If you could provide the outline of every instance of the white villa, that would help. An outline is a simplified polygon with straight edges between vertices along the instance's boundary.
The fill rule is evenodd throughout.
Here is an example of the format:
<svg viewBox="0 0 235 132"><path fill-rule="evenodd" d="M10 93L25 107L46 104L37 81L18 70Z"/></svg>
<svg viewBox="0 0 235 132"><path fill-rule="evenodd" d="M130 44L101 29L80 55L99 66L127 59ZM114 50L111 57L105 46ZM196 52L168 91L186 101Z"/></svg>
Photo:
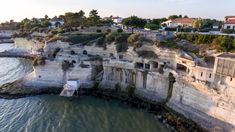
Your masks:
<svg viewBox="0 0 235 132"><path fill-rule="evenodd" d="M227 29L231 29L235 30L235 16L226 16L225 19L224 23L224 27L222 28Z"/></svg>
<svg viewBox="0 0 235 132"><path fill-rule="evenodd" d="M123 18L118 16L116 17L112 17L113 22L116 24L121 24L123 19Z"/></svg>
<svg viewBox="0 0 235 132"><path fill-rule="evenodd" d="M162 25L165 25L170 28L177 28L178 26L187 27L192 27L192 24L195 19L193 18L177 18L174 20L169 20L165 22L162 23Z"/></svg>
<svg viewBox="0 0 235 132"><path fill-rule="evenodd" d="M62 19L54 18L50 20L50 22L51 26L49 27L54 28L59 27L63 25L64 25L64 20Z"/></svg>

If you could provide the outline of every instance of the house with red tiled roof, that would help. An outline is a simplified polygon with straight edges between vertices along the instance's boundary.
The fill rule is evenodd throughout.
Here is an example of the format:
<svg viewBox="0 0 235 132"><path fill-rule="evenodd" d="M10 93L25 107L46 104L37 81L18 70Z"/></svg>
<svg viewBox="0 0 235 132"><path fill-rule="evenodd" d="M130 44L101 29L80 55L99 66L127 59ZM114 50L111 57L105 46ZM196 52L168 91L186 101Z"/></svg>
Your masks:
<svg viewBox="0 0 235 132"><path fill-rule="evenodd" d="M172 22L177 23L178 26L188 27L192 27L192 24L195 19L193 18L177 18Z"/></svg>
<svg viewBox="0 0 235 132"><path fill-rule="evenodd" d="M227 29L231 29L235 30L235 16L226 16L225 19L224 23L224 27L222 28Z"/></svg>
<svg viewBox="0 0 235 132"><path fill-rule="evenodd" d="M167 25L167 27L176 28L179 26L186 27L192 27L192 24L194 20L197 20L194 18L177 18L174 20L169 20L165 22L161 23Z"/></svg>

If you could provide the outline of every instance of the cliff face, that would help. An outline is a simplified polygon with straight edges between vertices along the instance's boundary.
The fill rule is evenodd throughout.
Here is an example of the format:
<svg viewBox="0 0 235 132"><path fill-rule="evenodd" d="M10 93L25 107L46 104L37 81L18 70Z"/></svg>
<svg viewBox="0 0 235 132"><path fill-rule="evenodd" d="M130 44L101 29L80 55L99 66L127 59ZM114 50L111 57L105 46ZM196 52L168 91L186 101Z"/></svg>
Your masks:
<svg viewBox="0 0 235 132"><path fill-rule="evenodd" d="M123 69L125 68L117 67L104 67L104 73L102 82L100 83L100 87L103 88L111 88L113 89L117 83L121 85L123 90L125 90L126 86L129 84L134 84L136 88L136 93L147 98L160 102L164 101L167 97L168 93L169 80L167 75L162 75L156 72L147 72L143 70Z"/></svg>
<svg viewBox="0 0 235 132"><path fill-rule="evenodd" d="M62 69L61 67L61 63L57 63L52 61L47 61L45 65L39 66L34 67L34 71L30 74L23 78L24 86L27 86L35 88L44 88L53 87L58 88L63 87L65 74Z"/></svg>
<svg viewBox="0 0 235 132"><path fill-rule="evenodd" d="M212 131L219 129L219 130L228 131L234 131L235 129L235 111L234 90L230 88L230 92L222 91L218 92L211 89L205 88L201 86L196 86L191 84L191 83L184 80L177 79L176 83L174 85L171 99L170 100L167 104L169 107L173 109L198 123Z"/></svg>
<svg viewBox="0 0 235 132"><path fill-rule="evenodd" d="M119 83L124 91L128 84L134 84L136 87L136 94L140 95L154 101L159 102L163 102L168 101L166 105L176 111L182 114L186 117L193 120L202 126L212 131L220 130L225 131L234 131L235 129L234 124L235 126L235 90L232 88L228 88L223 90L217 91L212 86L208 86L202 83L195 82L189 78L180 76L175 72L173 70L165 69L163 74L154 71L150 72L134 68L130 63L114 63L104 64L104 73L102 82L100 84L100 88L110 88L114 89L115 85ZM170 84L170 79L169 74L171 74L176 78L175 83Z"/></svg>

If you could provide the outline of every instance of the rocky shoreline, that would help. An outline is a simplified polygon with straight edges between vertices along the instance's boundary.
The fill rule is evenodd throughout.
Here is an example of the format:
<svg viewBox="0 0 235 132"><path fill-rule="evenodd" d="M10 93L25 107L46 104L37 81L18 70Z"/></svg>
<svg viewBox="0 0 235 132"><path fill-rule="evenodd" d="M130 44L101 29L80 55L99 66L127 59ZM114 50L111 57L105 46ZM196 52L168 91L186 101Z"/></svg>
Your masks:
<svg viewBox="0 0 235 132"><path fill-rule="evenodd" d="M78 91L78 93L71 99L75 99L79 98L83 96L91 96L104 99L107 100L118 100L122 102L122 103L130 106L131 107L146 111L154 115L154 117L173 131L183 132L190 131L197 131L202 132L207 131L191 120L186 118L182 115L174 111L168 107L163 103L158 103L147 99L136 95L131 97L127 96L126 91L118 92L114 90L93 88L94 89L82 89ZM7 99L14 99L32 96L50 94L57 94L57 95L61 92L62 88L48 88L36 89L27 87L23 87L19 81L16 81L16 82L5 84L0 87L0 98Z"/></svg>

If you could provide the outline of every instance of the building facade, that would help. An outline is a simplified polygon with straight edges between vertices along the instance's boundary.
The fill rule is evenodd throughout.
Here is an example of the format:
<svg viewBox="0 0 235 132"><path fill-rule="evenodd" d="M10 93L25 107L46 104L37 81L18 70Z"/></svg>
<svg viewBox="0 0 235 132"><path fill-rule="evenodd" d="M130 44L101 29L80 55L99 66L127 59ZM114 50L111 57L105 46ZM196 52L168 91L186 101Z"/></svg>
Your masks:
<svg viewBox="0 0 235 132"><path fill-rule="evenodd" d="M226 16L225 18L224 25L224 29L230 29L235 30L235 16Z"/></svg>

